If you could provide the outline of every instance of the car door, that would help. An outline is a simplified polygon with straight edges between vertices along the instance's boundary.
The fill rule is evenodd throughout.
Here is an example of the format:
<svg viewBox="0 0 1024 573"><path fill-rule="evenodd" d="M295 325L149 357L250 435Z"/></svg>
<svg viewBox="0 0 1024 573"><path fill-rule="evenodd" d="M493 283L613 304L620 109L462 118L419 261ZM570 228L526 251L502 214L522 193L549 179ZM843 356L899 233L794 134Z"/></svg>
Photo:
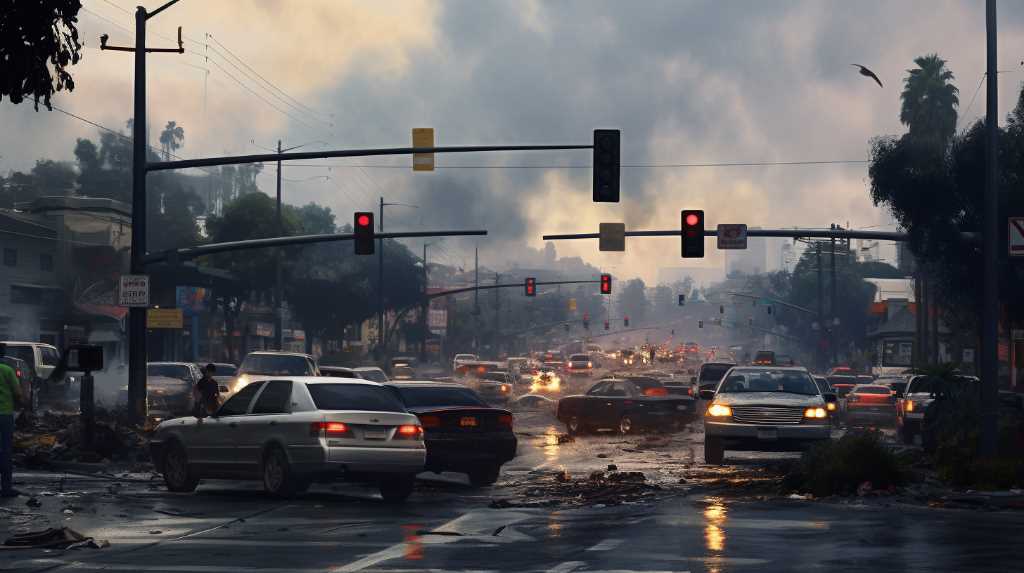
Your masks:
<svg viewBox="0 0 1024 573"><path fill-rule="evenodd" d="M274 441L284 447L289 457L293 457L289 447L298 444L299 440L294 424L289 424L291 396L293 383L288 380L273 380L266 382L262 390L256 398L250 413L239 417L240 436L236 462L240 472L258 472L263 445ZM308 423L303 430L309 435Z"/></svg>
<svg viewBox="0 0 1024 573"><path fill-rule="evenodd" d="M253 400L266 382L258 381L249 384L226 401L214 416L204 418L194 426L192 441L196 451L195 455L190 452L190 458L205 464L212 471L236 471L238 456L236 451L242 439L242 434L239 424L240 420L248 413Z"/></svg>
<svg viewBox="0 0 1024 573"><path fill-rule="evenodd" d="M579 411L577 415L583 425L594 427L600 425L605 399L605 395L610 384L609 382L599 382L588 390L586 394L580 401Z"/></svg>
<svg viewBox="0 0 1024 573"><path fill-rule="evenodd" d="M629 389L630 383L623 381L616 381L611 384L608 390L602 409L602 420L601 425L608 427L618 427L620 419L626 411L627 401L631 401L629 394Z"/></svg>

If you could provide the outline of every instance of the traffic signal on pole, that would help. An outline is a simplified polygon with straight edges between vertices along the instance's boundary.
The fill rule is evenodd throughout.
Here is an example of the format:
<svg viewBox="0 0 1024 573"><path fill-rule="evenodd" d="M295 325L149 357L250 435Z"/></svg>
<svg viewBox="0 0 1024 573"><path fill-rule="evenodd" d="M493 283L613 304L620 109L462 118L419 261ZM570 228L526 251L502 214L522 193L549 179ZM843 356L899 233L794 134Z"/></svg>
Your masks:
<svg viewBox="0 0 1024 573"><path fill-rule="evenodd" d="M620 198L620 131L608 129L595 129L593 145L593 202L619 202Z"/></svg>
<svg viewBox="0 0 1024 573"><path fill-rule="evenodd" d="M354 216L355 254L360 255L370 255L374 254L374 214L371 212L356 212Z"/></svg>
<svg viewBox="0 0 1024 573"><path fill-rule="evenodd" d="M679 296L678 294L678 305L680 306L684 306L685 304L685 296L684 294L680 294Z"/></svg>
<svg viewBox="0 0 1024 573"><path fill-rule="evenodd" d="M601 274L600 279L600 293L606 295L611 293L612 283L612 279L610 274Z"/></svg>
<svg viewBox="0 0 1024 573"><path fill-rule="evenodd" d="M536 296L536 279L532 277L525 278L525 295L531 297Z"/></svg>
<svg viewBox="0 0 1024 573"><path fill-rule="evenodd" d="M698 323L698 328L702 329L703 327L703 320L699 320Z"/></svg>
<svg viewBox="0 0 1024 573"><path fill-rule="evenodd" d="M623 320L624 322L624 327L628 327L629 325L629 317L625 315Z"/></svg>
<svg viewBox="0 0 1024 573"><path fill-rule="evenodd" d="M604 330L606 330L606 331L610 329L610 324L608 320L605 320L604 323Z"/></svg>
<svg viewBox="0 0 1024 573"><path fill-rule="evenodd" d="M704 214L703 210L684 210L681 212L682 242L682 258L704 258Z"/></svg>

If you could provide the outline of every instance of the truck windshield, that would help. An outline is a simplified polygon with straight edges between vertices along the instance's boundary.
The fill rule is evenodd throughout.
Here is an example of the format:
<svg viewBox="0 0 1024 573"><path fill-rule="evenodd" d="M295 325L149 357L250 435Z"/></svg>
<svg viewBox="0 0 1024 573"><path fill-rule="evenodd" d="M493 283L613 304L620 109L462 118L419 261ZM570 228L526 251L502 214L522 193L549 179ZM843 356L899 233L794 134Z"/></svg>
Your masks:
<svg viewBox="0 0 1024 573"><path fill-rule="evenodd" d="M734 370L726 379L719 390L719 393L772 392L787 393L805 395L818 395L819 391L813 380L806 375L799 372Z"/></svg>

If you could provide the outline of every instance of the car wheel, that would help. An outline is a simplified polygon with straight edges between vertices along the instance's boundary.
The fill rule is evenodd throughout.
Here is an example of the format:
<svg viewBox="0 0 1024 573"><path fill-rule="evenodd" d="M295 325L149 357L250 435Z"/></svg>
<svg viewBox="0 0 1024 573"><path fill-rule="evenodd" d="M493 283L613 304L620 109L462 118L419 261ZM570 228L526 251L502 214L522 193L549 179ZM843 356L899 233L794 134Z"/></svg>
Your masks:
<svg viewBox="0 0 1024 573"><path fill-rule="evenodd" d="M476 487L489 486L494 484L500 476L500 465L488 465L475 468L468 472L469 482Z"/></svg>
<svg viewBox="0 0 1024 573"><path fill-rule="evenodd" d="M706 438L704 447L705 455L705 463L717 465L724 463L724 445L719 439L713 438Z"/></svg>
<svg viewBox="0 0 1024 573"><path fill-rule="evenodd" d="M415 481L415 475L399 475L397 476L389 476L382 478L378 486L381 496L385 502L392 503L404 502L413 492Z"/></svg>
<svg viewBox="0 0 1024 573"><path fill-rule="evenodd" d="M585 429L583 425L577 416L572 416L566 423L567 430L570 436L576 436L581 435L585 433Z"/></svg>
<svg viewBox="0 0 1024 573"><path fill-rule="evenodd" d="M199 480L194 471L189 467L186 450L179 442L172 442L164 456L163 467L163 476L168 489L173 492L193 492L198 485Z"/></svg>
<svg viewBox="0 0 1024 573"><path fill-rule="evenodd" d="M265 454L262 466L262 478L265 491L273 495L286 498L291 497L308 488L308 482L299 478L292 469L285 453L280 447L273 446Z"/></svg>
<svg viewBox="0 0 1024 573"><path fill-rule="evenodd" d="M618 430L620 434L629 434L633 432L635 428L633 422L629 416L623 416L620 420Z"/></svg>

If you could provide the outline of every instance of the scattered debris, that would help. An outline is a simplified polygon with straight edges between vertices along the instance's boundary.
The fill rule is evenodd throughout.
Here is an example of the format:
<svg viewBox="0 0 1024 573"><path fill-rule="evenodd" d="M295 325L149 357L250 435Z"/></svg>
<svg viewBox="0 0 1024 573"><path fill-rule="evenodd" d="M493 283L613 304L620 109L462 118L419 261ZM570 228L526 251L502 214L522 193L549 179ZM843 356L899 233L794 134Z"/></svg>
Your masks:
<svg viewBox="0 0 1024 573"><path fill-rule="evenodd" d="M615 464L608 464L607 467L607 471L617 471L618 469L617 465Z"/></svg>
<svg viewBox="0 0 1024 573"><path fill-rule="evenodd" d="M557 444L563 444L575 442L575 438L573 436L566 434L558 434L556 438Z"/></svg>
<svg viewBox="0 0 1024 573"><path fill-rule="evenodd" d="M604 459L609 457L608 454L600 453L602 454L598 454L596 457L600 459Z"/></svg>
<svg viewBox="0 0 1024 573"><path fill-rule="evenodd" d="M571 481L571 476L567 470L562 470L555 474L555 480L560 483L565 483Z"/></svg>
<svg viewBox="0 0 1024 573"><path fill-rule="evenodd" d="M139 430L115 415L105 412L98 412L93 445L89 450L84 447L79 416L76 412L46 412L31 419L16 430L14 438L14 462L23 467L47 467L56 462L75 462L96 463L113 461L148 462L148 431Z"/></svg>
<svg viewBox="0 0 1024 573"><path fill-rule="evenodd" d="M2 549L54 548L66 549L86 547L93 548L100 548L109 547L110 543L104 540L98 541L91 537L85 536L67 527L51 528L45 530L25 533L13 536L5 540Z"/></svg>
<svg viewBox="0 0 1024 573"><path fill-rule="evenodd" d="M29 507L38 508L42 506L42 503L35 497L31 497L26 501L25 505Z"/></svg>

